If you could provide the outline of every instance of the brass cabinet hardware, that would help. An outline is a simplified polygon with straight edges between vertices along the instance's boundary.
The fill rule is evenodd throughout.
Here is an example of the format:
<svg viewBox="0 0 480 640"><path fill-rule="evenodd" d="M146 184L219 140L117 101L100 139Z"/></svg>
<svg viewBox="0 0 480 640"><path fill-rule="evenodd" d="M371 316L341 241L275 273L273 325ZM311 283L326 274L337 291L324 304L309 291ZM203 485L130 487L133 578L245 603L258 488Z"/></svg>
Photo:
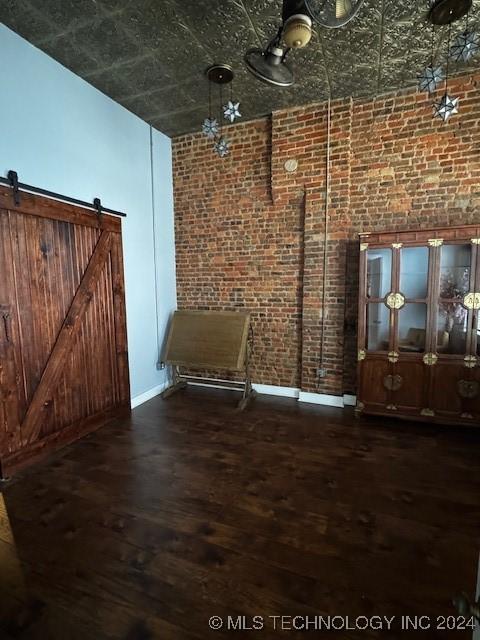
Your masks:
<svg viewBox="0 0 480 640"><path fill-rule="evenodd" d="M403 378L399 375L394 375L390 374L384 377L383 382L384 386L387 390L394 391L398 391L402 386L403 382Z"/></svg>
<svg viewBox="0 0 480 640"><path fill-rule="evenodd" d="M406 231L386 230L358 234L358 242L365 253L359 253L359 285L358 341L356 345L359 397L362 401L362 415L383 413L391 422L400 417L430 423L457 423L466 427L480 424L477 406L480 401L480 281L480 224L411 229ZM462 273L469 271L468 283L459 294L456 288L455 264L460 264ZM460 329L453 318L455 304L468 320ZM404 264L405 253L423 258L419 263ZM412 310L415 306L422 307L422 322ZM417 288L404 286L404 282L421 285ZM445 277L450 284L443 287Z"/></svg>
<svg viewBox="0 0 480 640"><path fill-rule="evenodd" d="M473 399L477 397L480 389L480 385L478 381L459 380L457 384L458 393L462 398L467 399Z"/></svg>
<svg viewBox="0 0 480 640"><path fill-rule="evenodd" d="M427 408L425 408L421 410L421 415L427 417L433 417L435 416L435 412L431 409Z"/></svg>
<svg viewBox="0 0 480 640"><path fill-rule="evenodd" d="M470 310L476 310L480 309L480 293L474 292L470 292L464 296L463 303L464 307Z"/></svg>
<svg viewBox="0 0 480 640"><path fill-rule="evenodd" d="M466 367L469 368L475 368L477 364L477 360L476 356L468 355L469 356L465 356L464 361Z"/></svg>
<svg viewBox="0 0 480 640"><path fill-rule="evenodd" d="M398 309L402 308L405 304L405 298L403 294L399 293L392 292L386 296L386 305L391 309Z"/></svg>
<svg viewBox="0 0 480 640"><path fill-rule="evenodd" d="M433 366L437 363L438 359L437 355L433 353L425 353L423 357L423 361L425 365L429 366Z"/></svg>

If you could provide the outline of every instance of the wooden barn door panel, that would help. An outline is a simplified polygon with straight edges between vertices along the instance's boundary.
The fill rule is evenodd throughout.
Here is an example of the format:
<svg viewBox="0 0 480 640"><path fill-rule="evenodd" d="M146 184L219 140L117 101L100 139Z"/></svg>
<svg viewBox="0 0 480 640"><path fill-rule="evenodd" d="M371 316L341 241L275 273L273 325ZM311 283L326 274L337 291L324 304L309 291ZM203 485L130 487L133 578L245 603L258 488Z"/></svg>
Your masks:
<svg viewBox="0 0 480 640"><path fill-rule="evenodd" d="M78 208L28 196L28 213L21 210L0 210L0 268L6 275L0 285L0 356L1 407L0 456L3 473L18 466L29 456L72 440L95 427L95 417L105 418L116 409L125 409L129 403L129 388L120 222L107 216L100 220ZM8 317L8 328L1 329L5 313ZM42 215L32 215L33 209Z"/></svg>
<svg viewBox="0 0 480 640"><path fill-rule="evenodd" d="M21 446L20 424L26 409L26 394L22 369L22 358L15 290L15 272L13 268L12 240L10 230L8 211L0 210L0 453L13 451Z"/></svg>
<svg viewBox="0 0 480 640"><path fill-rule="evenodd" d="M68 310L87 265L98 235L98 230L76 226L66 223L13 212L10 214L10 224L12 231L13 267L16 273L16 292L19 311L19 323L23 348L23 359L27 396L30 403Z"/></svg>

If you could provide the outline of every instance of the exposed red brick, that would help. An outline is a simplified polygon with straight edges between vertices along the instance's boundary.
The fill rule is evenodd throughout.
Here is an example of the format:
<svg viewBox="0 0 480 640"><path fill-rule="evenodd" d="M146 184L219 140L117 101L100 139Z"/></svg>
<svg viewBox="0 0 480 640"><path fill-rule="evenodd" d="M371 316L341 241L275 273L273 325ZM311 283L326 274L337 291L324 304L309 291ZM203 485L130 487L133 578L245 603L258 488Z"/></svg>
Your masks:
<svg viewBox="0 0 480 640"><path fill-rule="evenodd" d="M300 387L305 390L337 394L355 392L357 291L358 287L358 233L364 231L413 229L480 222L480 74L462 76L450 82L450 93L460 97L460 112L446 124L432 117L431 103L425 95L407 91L362 101L333 101L331 105L330 190L328 205L328 236L326 306L323 310L323 261L325 217L327 110L323 103L274 112L271 117L227 127L224 134L232 141L231 154L222 161L212 152L212 144L200 134L178 137L173 142L178 300L181 308L221 309L244 308L251 309L256 340L252 371L254 382ZM328 376L318 379L323 320L323 362ZM288 158L298 159L298 170L291 175L283 167Z"/></svg>

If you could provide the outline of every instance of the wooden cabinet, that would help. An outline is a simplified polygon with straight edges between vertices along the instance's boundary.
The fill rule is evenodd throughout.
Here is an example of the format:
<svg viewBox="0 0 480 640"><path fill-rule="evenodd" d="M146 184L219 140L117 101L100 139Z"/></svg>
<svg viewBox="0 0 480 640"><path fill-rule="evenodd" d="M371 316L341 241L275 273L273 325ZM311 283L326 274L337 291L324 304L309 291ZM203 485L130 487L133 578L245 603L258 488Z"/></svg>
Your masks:
<svg viewBox="0 0 480 640"><path fill-rule="evenodd" d="M437 422L480 425L480 225L408 232L360 234L360 267L357 411Z"/></svg>

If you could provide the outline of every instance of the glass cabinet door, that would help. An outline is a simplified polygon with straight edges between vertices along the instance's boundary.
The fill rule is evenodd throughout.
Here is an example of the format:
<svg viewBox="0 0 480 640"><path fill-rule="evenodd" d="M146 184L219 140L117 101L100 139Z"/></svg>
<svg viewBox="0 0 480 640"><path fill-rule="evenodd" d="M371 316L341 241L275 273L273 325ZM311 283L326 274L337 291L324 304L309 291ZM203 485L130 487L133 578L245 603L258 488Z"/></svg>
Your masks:
<svg viewBox="0 0 480 640"><path fill-rule="evenodd" d="M390 310L385 304L385 297L392 291L392 250L388 248L368 249L366 259L366 299L366 350L371 351L388 351L390 340Z"/></svg>
<svg viewBox="0 0 480 640"><path fill-rule="evenodd" d="M474 326L474 335L473 350L473 354L480 358L480 311L477 311Z"/></svg>
<svg viewBox="0 0 480 640"><path fill-rule="evenodd" d="M429 248L425 246L400 248L399 263L399 291L404 299L404 305L398 310L397 329L398 350L402 352L415 353L422 353L426 352L427 336L427 305L429 293Z"/></svg>
<svg viewBox="0 0 480 640"><path fill-rule="evenodd" d="M445 244L440 247L439 294L436 311L437 319L437 352L454 355L466 355L468 347L468 336L470 317L471 312L463 305L465 295L469 293L473 285L472 260L472 244Z"/></svg>

